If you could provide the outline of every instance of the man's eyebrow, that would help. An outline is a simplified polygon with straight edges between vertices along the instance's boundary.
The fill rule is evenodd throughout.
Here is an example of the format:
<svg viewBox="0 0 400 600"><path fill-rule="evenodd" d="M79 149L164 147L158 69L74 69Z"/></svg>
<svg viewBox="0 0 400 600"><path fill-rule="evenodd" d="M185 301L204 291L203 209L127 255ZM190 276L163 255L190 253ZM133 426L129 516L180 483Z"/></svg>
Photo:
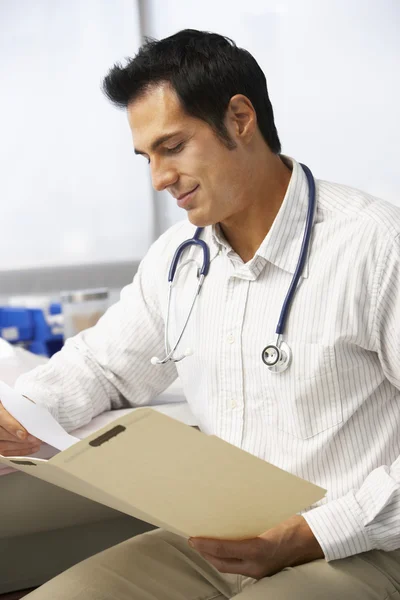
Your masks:
<svg viewBox="0 0 400 600"><path fill-rule="evenodd" d="M151 146L151 151L156 151L157 147L164 143L170 139L183 133L179 130L174 132L161 136L154 141ZM142 155L146 154L145 152L139 149L135 148L134 149L134 153L138 155Z"/></svg>

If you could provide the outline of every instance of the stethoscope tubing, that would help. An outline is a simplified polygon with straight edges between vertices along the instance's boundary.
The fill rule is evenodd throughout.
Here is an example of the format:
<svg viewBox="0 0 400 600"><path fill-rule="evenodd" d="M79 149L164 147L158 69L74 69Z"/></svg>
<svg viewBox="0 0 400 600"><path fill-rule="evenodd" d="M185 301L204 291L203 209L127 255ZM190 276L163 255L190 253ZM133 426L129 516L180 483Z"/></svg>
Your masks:
<svg viewBox="0 0 400 600"><path fill-rule="evenodd" d="M308 191L309 199L306 222L305 226L303 239L298 262L290 285L281 310L275 333L279 336L283 334L286 321L297 286L299 280L303 270L309 247L315 210L315 183L314 178L309 168L305 165L300 163L306 175L308 183Z"/></svg>
<svg viewBox="0 0 400 600"><path fill-rule="evenodd" d="M198 239L203 229L202 227L197 227L195 233L192 238L186 240L179 245L174 254L170 267L168 277L168 282L172 284L179 261L179 260L185 249L193 245L201 246L203 253L203 263L199 273L199 275L203 275L205 277L208 273L209 268L210 264L210 251L208 246L205 241Z"/></svg>

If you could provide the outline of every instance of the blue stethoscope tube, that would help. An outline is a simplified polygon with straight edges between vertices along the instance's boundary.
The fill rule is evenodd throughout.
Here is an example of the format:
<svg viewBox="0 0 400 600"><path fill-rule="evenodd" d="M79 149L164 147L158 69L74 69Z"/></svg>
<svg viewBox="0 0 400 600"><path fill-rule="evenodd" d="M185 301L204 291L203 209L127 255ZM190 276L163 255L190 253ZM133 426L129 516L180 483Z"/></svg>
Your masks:
<svg viewBox="0 0 400 600"><path fill-rule="evenodd" d="M199 237L204 228L198 226L193 237L181 243L176 250L171 263L168 276L168 282L173 283L174 278L177 267L181 256L186 249L192 245L196 245L202 248L203 254L203 263L199 273L199 275L203 275L204 277L208 274L210 263L210 253L209 248L205 242L199 239Z"/></svg>
<svg viewBox="0 0 400 600"><path fill-rule="evenodd" d="M315 180L309 168L305 165L300 163L307 178L308 184L308 205L306 221L302 244L297 265L290 285L283 303L276 330L276 338L275 342L267 345L263 350L261 355L264 362L271 372L282 372L287 369L291 361L292 354L290 348L287 343L281 340L290 308L297 286L300 277L303 270L309 247L312 229L315 210Z"/></svg>
<svg viewBox="0 0 400 600"><path fill-rule="evenodd" d="M165 331L165 351L166 355L163 360L156 357L151 358L152 364L165 364L170 361L178 362L193 352L187 348L182 356L174 357L175 352L184 334L196 301L209 270L210 264L210 253L209 248L205 242L199 238L203 228L198 226L193 237L181 243L176 250L171 263L168 276L169 287L166 324ZM279 373L287 369L291 361L291 350L287 343L281 340L284 331L287 318L306 259L310 242L315 210L315 180L310 170L306 165L300 164L308 180L308 205L306 221L303 239L298 261L292 280L282 306L276 329L276 338L275 342L267 345L262 352L262 359L271 372ZM172 288L178 265L184 251L192 245L200 247L203 253L203 262L198 274L198 285L189 311L181 332L172 350L169 346L168 338L170 309Z"/></svg>

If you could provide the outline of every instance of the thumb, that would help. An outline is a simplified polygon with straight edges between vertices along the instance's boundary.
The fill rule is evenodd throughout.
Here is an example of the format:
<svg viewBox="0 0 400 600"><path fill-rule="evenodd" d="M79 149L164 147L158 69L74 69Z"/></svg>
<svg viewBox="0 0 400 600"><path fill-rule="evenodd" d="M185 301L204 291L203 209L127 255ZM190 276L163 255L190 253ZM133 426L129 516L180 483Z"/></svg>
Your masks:
<svg viewBox="0 0 400 600"><path fill-rule="evenodd" d="M0 427L3 427L7 432L21 440L25 440L28 435L28 431L3 407L0 400Z"/></svg>

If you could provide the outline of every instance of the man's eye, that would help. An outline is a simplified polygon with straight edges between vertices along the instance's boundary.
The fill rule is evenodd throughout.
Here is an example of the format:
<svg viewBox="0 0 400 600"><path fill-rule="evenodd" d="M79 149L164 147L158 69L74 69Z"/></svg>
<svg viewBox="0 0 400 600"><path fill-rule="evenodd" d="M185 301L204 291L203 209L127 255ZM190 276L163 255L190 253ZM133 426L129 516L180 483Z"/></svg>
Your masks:
<svg viewBox="0 0 400 600"><path fill-rule="evenodd" d="M166 149L168 153L172 153L172 154L180 152L183 148L184 146L184 142L180 143L176 146L172 148L168 148Z"/></svg>
<svg viewBox="0 0 400 600"><path fill-rule="evenodd" d="M174 154L178 153L183 150L184 146L184 142L182 142L172 148L166 148L164 149L165 153L170 154ZM150 164L150 158L149 158L145 156L146 159L148 164Z"/></svg>

